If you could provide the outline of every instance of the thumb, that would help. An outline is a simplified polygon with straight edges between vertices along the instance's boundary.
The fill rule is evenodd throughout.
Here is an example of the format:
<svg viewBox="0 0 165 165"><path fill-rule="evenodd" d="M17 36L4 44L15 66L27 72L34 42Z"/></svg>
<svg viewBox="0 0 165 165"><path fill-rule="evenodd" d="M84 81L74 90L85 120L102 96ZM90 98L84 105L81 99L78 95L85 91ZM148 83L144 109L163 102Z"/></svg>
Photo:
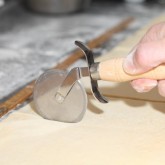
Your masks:
<svg viewBox="0 0 165 165"><path fill-rule="evenodd" d="M130 74L138 74L143 73L150 70L155 67L163 63L165 63L165 40L158 40L160 41L155 41L143 43L141 43L134 49L133 49L130 53L125 59L123 63L123 68L125 71L126 72Z"/></svg>

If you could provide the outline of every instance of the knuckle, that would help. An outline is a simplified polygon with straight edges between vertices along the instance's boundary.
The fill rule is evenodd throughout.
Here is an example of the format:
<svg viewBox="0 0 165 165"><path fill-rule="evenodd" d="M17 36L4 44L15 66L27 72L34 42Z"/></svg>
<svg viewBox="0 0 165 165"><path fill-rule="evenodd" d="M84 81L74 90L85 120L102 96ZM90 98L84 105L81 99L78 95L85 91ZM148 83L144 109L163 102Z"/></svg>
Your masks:
<svg viewBox="0 0 165 165"><path fill-rule="evenodd" d="M160 23L153 25L150 27L146 35L148 36L146 37L150 36L151 39L161 38L165 36L165 22L160 22Z"/></svg>
<svg viewBox="0 0 165 165"><path fill-rule="evenodd" d="M155 31L156 29L156 31L160 29L165 26L165 23L164 22L160 22L160 23L155 24L150 27L149 30L150 31Z"/></svg>

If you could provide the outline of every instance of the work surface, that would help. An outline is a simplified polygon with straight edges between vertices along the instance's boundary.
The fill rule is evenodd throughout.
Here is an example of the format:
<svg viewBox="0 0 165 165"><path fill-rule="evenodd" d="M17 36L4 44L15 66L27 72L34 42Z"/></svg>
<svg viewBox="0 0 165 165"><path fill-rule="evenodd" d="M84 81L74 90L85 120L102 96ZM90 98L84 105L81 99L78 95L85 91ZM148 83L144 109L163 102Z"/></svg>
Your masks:
<svg viewBox="0 0 165 165"><path fill-rule="evenodd" d="M39 76L43 71L53 66L58 62L62 60L75 48L74 41L79 39L86 42L98 36L107 29L111 28L125 18L132 16L135 18L134 23L126 30L116 35L101 48L101 53L108 51L126 37L131 34L136 30L143 26L150 20L164 11L164 6L154 4L156 5L119 3L99 2L93 4L88 11L68 15L56 16L57 15L49 16L37 14L30 11L19 5L15 1L10 5L0 9L0 85L0 103L9 95L13 92Z"/></svg>
<svg viewBox="0 0 165 165"><path fill-rule="evenodd" d="M80 123L68 124L45 120L44 119L32 112L30 105L14 113L2 122L0 126L0 151L1 155L0 164L3 165L19 165L17 164L34 165L38 164L43 165L47 164L51 165L55 164L60 165L101 165L105 164L126 165L164 165L165 161L164 153L165 155L165 109L164 111L165 103L157 103L133 100L122 99L112 99L110 103L106 105L101 104L95 101L90 96L89 101L88 109L84 118Z"/></svg>
<svg viewBox="0 0 165 165"><path fill-rule="evenodd" d="M37 164L44 165L46 164L51 165L55 164L60 165L105 165L109 164L118 165L165 165L165 105L164 98L158 96L156 90L145 95L138 95L126 84L121 85L112 83L106 84L100 81L100 85L105 89L102 92L107 95L111 102L107 104L102 104L93 99L93 98L88 90L88 79L83 80L86 89L88 92L88 105L86 114L81 122L77 123L62 123L54 121L45 120L36 114L32 103L23 108L13 112L0 123L0 153L1 157L0 162L1 165L16 165L21 164L30 165ZM119 56L122 54L127 54L129 49L128 46L136 43L146 30L148 28L144 28L119 45L113 50L99 60L104 60L108 58L112 58L114 53ZM121 95L120 97L121 91L129 91L129 99L126 92ZM157 20L158 22L164 20L164 16ZM112 93L110 89L115 89ZM115 97L109 97L113 94Z"/></svg>

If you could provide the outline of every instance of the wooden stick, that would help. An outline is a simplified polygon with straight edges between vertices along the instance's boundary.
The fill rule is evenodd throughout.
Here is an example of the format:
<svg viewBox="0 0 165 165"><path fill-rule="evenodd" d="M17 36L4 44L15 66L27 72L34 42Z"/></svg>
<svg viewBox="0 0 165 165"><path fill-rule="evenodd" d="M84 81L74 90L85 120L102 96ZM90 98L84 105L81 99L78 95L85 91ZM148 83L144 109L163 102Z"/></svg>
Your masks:
<svg viewBox="0 0 165 165"><path fill-rule="evenodd" d="M101 80L115 82L122 82L131 81L137 79L145 78L150 79L161 80L165 79L165 66L164 64L160 65L153 69L149 71L142 74L131 75L127 73L123 70L123 64L124 58L113 58L113 59L102 62L99 65L99 73Z"/></svg>
<svg viewBox="0 0 165 165"><path fill-rule="evenodd" d="M25 101L31 96L33 92L33 88L35 83L35 80L29 84L19 91L13 96L4 102L0 104L0 117L4 116L6 114L10 111L14 109ZM124 20L116 26L110 29L98 37L94 39L91 41L89 41L87 45L92 49L100 46L114 35L127 28L129 24L133 21L133 18L131 17ZM79 59L84 56L82 52L80 50L76 50L70 55L62 62L56 65L54 68L59 69L66 69L75 62Z"/></svg>

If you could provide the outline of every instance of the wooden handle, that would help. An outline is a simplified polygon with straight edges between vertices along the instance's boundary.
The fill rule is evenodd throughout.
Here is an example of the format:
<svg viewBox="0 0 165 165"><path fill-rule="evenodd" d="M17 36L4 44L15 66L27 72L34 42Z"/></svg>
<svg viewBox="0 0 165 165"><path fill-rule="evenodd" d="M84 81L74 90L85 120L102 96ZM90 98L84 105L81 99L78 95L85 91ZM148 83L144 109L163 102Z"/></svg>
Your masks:
<svg viewBox="0 0 165 165"><path fill-rule="evenodd" d="M142 78L146 78L158 80L165 79L165 65L161 65L143 74L135 75L131 75L126 73L123 69L123 62L124 58L117 58L115 59L114 59L102 62L99 65L99 72L101 80L117 82L121 82L130 81L136 79Z"/></svg>

